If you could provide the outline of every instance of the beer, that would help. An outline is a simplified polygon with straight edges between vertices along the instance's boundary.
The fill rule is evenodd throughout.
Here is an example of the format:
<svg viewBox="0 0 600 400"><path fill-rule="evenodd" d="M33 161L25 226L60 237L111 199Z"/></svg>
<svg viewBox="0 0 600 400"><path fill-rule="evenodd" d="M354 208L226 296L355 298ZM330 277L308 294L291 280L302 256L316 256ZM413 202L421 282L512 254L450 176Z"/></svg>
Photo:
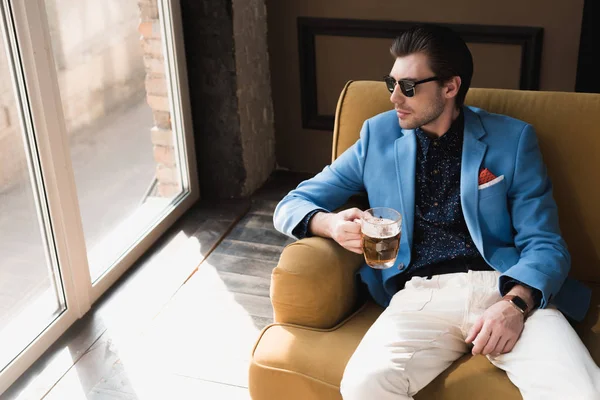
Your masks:
<svg viewBox="0 0 600 400"><path fill-rule="evenodd" d="M401 235L400 224L392 220L385 218L371 218L367 223L363 222L361 229L363 252L366 263L371 267L377 269L384 269L393 266L398 253Z"/></svg>
<svg viewBox="0 0 600 400"><path fill-rule="evenodd" d="M402 217L400 213L393 209L384 207L377 207L365 211L361 220L362 246L366 263L371 267L377 269L384 269L394 266L399 249L401 232L401 225Z"/></svg>

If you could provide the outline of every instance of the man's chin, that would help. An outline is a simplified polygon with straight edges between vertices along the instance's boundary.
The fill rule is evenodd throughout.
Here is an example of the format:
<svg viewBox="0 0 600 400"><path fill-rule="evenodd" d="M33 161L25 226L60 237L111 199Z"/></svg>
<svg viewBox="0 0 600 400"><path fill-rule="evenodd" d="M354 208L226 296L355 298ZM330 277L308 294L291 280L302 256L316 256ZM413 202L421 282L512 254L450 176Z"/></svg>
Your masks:
<svg viewBox="0 0 600 400"><path fill-rule="evenodd" d="M409 122L411 121L403 120L399 118L399 126L403 129L409 130L416 129L416 126L414 126L414 123Z"/></svg>

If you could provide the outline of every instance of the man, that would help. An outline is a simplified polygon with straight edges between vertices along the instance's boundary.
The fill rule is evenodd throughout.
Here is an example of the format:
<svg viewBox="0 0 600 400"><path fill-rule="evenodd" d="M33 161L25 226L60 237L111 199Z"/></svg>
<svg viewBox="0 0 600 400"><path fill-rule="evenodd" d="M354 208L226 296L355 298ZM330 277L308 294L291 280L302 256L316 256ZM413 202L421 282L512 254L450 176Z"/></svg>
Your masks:
<svg viewBox="0 0 600 400"><path fill-rule="evenodd" d="M275 211L274 221L277 230L297 238L314 235L331 238L350 251L361 253L360 210L353 209L332 213L352 195L366 191L371 207L391 207L403 213L403 228L400 251L394 267L378 271L364 264L358 273L376 302L387 308L368 331L347 365L341 385L343 399L409 399L467 351L486 356L492 364L506 371L525 399L600 399L600 369L563 315L582 320L589 306L590 290L567 277L571 259L559 231L557 209L532 125L462 105L471 82L473 67L472 57L464 41L451 30L437 26L417 26L395 40L390 50L396 61L385 80L395 109L365 121L359 140L321 173L300 185L283 199Z"/></svg>

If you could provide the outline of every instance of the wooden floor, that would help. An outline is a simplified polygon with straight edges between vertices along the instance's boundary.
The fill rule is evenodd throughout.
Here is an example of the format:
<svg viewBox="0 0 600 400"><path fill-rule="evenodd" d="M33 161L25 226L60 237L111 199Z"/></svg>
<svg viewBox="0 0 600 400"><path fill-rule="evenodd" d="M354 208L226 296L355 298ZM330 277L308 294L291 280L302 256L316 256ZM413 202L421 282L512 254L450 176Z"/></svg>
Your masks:
<svg viewBox="0 0 600 400"><path fill-rule="evenodd" d="M213 204L201 202L185 214L169 231L92 309L85 317L74 324L53 347L21 377L0 399L209 399L248 399L247 374L250 351L261 329L272 321L272 312L269 296L270 272L275 267L283 247L293 241L273 229L272 215L277 202L291 189L308 176L278 172L249 200L229 201Z"/></svg>

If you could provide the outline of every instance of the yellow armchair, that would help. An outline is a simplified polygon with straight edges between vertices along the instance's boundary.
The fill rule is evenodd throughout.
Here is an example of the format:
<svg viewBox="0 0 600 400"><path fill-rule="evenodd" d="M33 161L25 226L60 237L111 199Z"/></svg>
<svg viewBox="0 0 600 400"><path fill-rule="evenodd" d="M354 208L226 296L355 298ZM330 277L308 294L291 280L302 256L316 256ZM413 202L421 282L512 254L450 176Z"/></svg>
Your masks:
<svg viewBox="0 0 600 400"><path fill-rule="evenodd" d="M347 251L331 240L320 238L307 238L287 246L272 274L271 291L275 322L262 331L252 352L249 374L249 389L253 400L283 400L340 399L339 386L345 366L364 334L383 309L370 301L358 301L356 273L362 262L362 256ZM600 152L600 95L550 92L536 92L490 89L470 89L466 103L528 121L536 127L540 144L554 187L554 195L559 206L562 230L571 252L573 261L571 276L584 281L593 289L592 305L585 321L575 327L596 361L600 364L600 228L600 186L596 177ZM521 399L520 393L503 372L491 365L485 357L465 355L417 395L415 399ZM334 160L357 140L363 120L392 108L383 82L348 82L341 94L336 113L332 154Z"/></svg>

